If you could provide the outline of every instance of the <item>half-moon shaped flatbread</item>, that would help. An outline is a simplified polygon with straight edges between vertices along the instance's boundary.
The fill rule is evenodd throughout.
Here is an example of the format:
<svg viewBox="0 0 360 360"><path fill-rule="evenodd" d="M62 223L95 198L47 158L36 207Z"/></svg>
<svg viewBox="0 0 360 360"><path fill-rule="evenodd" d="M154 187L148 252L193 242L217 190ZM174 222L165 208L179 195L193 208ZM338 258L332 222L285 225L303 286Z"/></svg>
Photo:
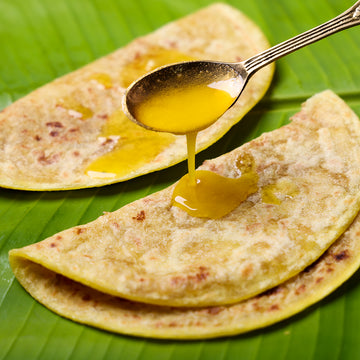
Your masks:
<svg viewBox="0 0 360 360"><path fill-rule="evenodd" d="M238 177L250 167L258 173L258 190L229 214L219 219L194 218L171 204L173 186L127 205L112 213L107 213L91 223L66 230L38 243L11 252L10 256L17 275L19 259L25 259L43 266L51 271L107 294L145 303L182 307L215 306L234 303L254 296L283 282L299 273L319 258L350 225L360 209L360 126L359 119L343 101L332 92L326 91L309 99L290 124L260 137L227 154L205 162L202 167L228 177Z"/></svg>
<svg viewBox="0 0 360 360"><path fill-rule="evenodd" d="M0 186L28 190L49 190L70 189L97 186L118 182L170 166L186 159L186 145L184 137L144 130L127 119L121 109L122 97L127 86L143 74L159 66L184 60L203 59L238 61L249 57L269 47L267 40L257 26L235 8L222 4L214 4L193 14L169 24L146 36L138 39L111 54L42 87L14 103L0 113ZM199 151L214 143L248 112L263 96L272 78L273 65L262 70L252 78L245 92L233 108L213 125L199 134L198 143Z"/></svg>
<svg viewBox="0 0 360 360"><path fill-rule="evenodd" d="M286 282L253 298L232 305L211 307L191 308L179 308L150 305L127 300L102 293L49 270L42 266L21 257L14 257L12 264L16 277L33 297L55 312L67 318L102 329L119 333L144 337L174 339L198 339L234 335L265 327L287 318L303 310L328 295L350 277L360 267L360 217L358 216L350 227L326 252L319 260Z"/></svg>

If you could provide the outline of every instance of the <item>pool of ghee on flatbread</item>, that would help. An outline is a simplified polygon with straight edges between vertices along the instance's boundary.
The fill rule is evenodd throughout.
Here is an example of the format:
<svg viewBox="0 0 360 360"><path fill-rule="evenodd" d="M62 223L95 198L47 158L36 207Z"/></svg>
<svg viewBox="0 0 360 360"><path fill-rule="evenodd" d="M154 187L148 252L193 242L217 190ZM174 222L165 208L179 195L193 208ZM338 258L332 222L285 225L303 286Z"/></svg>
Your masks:
<svg viewBox="0 0 360 360"><path fill-rule="evenodd" d="M183 85L172 88L168 88L150 95L133 109L136 120L156 130L177 134L183 134L187 135L188 157L188 174L181 178L174 190L172 198L172 204L181 208L194 217L220 218L232 211L251 194L257 191L258 177L252 165L250 171L241 174L240 178L227 178L210 171L200 170L195 171L195 163L196 141L197 132L211 125L229 108L237 97L237 93L234 89L233 79L229 79L210 84L206 83Z"/></svg>
<svg viewBox="0 0 360 360"><path fill-rule="evenodd" d="M98 140L104 143L111 142L115 145L112 150L100 156L90 163L85 170L86 174L94 178L114 178L134 171L155 158L166 148L175 141L175 136L170 134L155 132L143 129L129 120L120 108L113 113L109 115L106 122L99 135ZM127 87L135 80L146 73L158 67L168 64L177 62L195 60L191 57L178 51L155 46L147 50L145 54L136 54L135 58L130 61L122 69L117 80L123 88ZM114 84L110 77L104 73L95 73L89 76L89 80L96 81L107 89L111 89Z"/></svg>
<svg viewBox="0 0 360 360"><path fill-rule="evenodd" d="M142 166L143 164L152 160L165 148L174 141L175 136L171 134L153 132L142 128L128 119L122 110L118 110L111 114L102 130L99 140L104 142L111 141L115 144L113 150L100 157L95 160L87 167L86 171L89 176L96 177L113 177L128 173Z"/></svg>

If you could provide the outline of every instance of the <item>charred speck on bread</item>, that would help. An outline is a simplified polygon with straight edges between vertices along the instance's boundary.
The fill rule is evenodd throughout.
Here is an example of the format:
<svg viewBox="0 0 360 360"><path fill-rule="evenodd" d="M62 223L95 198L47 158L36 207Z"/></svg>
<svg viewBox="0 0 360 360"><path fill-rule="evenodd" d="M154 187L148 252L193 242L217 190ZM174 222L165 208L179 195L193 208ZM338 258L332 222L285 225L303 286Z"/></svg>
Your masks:
<svg viewBox="0 0 360 360"><path fill-rule="evenodd" d="M92 300L91 299L91 296L88 294L84 294L86 295L82 296L82 300L87 302L88 301Z"/></svg>
<svg viewBox="0 0 360 360"><path fill-rule="evenodd" d="M60 157L59 154L55 154L47 156L44 153L40 155L37 160L39 160L37 161L43 165L50 165L57 162L58 161Z"/></svg>
<svg viewBox="0 0 360 360"><path fill-rule="evenodd" d="M142 211L138 212L136 216L132 217L132 219L139 221L144 221L146 217L145 212L144 210L140 210Z"/></svg>
<svg viewBox="0 0 360 360"><path fill-rule="evenodd" d="M282 288L278 286L275 287L270 289L269 289L262 293L258 295L258 297L269 296L274 295L272 294L276 294L282 291Z"/></svg>
<svg viewBox="0 0 360 360"><path fill-rule="evenodd" d="M199 266L198 271L193 275L188 275L180 276L180 275L172 277L171 282L172 285L176 287L179 286L184 285L188 286L189 285L193 285L201 282L207 279L207 278L210 274L210 273L207 268L203 266Z"/></svg>
<svg viewBox="0 0 360 360"><path fill-rule="evenodd" d="M211 307L207 309L207 313L211 315L215 315L219 314L222 310L223 312L223 308L221 307Z"/></svg>
<svg viewBox="0 0 360 360"><path fill-rule="evenodd" d="M350 256L347 250L345 250L333 255L334 259L337 261L341 261L350 257Z"/></svg>
<svg viewBox="0 0 360 360"><path fill-rule="evenodd" d="M53 121L55 122L48 122L47 121L46 126L58 128L62 128L64 127L62 123L57 121Z"/></svg>
<svg viewBox="0 0 360 360"><path fill-rule="evenodd" d="M86 229L84 228L78 227L74 229L74 230L77 235L81 235L80 234L86 231Z"/></svg>

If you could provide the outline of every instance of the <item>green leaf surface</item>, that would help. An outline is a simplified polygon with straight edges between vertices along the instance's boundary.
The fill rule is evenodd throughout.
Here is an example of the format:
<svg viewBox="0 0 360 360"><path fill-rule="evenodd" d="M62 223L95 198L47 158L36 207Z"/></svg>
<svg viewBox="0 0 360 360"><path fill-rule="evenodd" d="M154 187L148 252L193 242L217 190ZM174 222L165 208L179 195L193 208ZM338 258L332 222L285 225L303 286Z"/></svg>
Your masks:
<svg viewBox="0 0 360 360"><path fill-rule="evenodd" d="M62 192L28 192L0 189L0 359L97 359L220 360L233 359L252 360L357 359L360 353L360 295L359 272L326 299L294 317L273 326L236 337L192 342L150 340L108 333L61 318L33 300L15 280L9 266L7 254L10 249L33 243L66 228L91 221L106 211L112 211L130 202L169 185L185 173L187 166L183 163L171 168L126 182L101 188ZM128 43L133 39L213 2L207 0L0 0L0 109L40 86ZM329 88L339 94L360 116L360 27L354 27L330 37L279 60L273 84L262 102L223 138L197 157L197 162L220 155L261 134L279 127L286 123L291 115L298 111L302 102L315 93ZM352 5L353 0L250 0L229 0L228 3L242 10L260 26L273 45L332 18Z"/></svg>

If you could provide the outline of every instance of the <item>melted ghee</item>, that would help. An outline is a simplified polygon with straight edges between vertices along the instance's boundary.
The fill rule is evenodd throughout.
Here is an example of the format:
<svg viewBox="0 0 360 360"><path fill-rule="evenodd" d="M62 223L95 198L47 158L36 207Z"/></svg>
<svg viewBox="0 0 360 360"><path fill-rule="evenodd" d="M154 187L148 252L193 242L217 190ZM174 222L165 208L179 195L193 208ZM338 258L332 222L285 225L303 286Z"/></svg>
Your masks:
<svg viewBox="0 0 360 360"><path fill-rule="evenodd" d="M105 87L105 89L109 89L112 88L113 84L112 80L109 74L103 73L95 73L89 76L89 80L93 80L97 82Z"/></svg>
<svg viewBox="0 0 360 360"><path fill-rule="evenodd" d="M176 134L186 134L192 132L196 132L206 128L216 121L231 105L235 100L237 93L234 89L234 79L230 79L219 82L207 84L188 84L183 86L168 88L150 95L143 101L138 104L134 109L134 116L139 122L155 130L170 132Z"/></svg>
<svg viewBox="0 0 360 360"><path fill-rule="evenodd" d="M188 170L189 184L192 186L196 186L195 164L196 144L196 142L197 132L193 132L186 134L187 145L188 161Z"/></svg>
<svg viewBox="0 0 360 360"><path fill-rule="evenodd" d="M172 204L184 210L194 217L203 217L215 219L220 218L224 216L233 210L250 195L258 190L258 176L256 171L254 158L249 154L243 154L236 160L236 165L241 175L239 178L227 178L210 171L200 170L195 171L195 149L196 133L187 134L188 146L188 161L189 173L180 179L173 192L172 199Z"/></svg>
<svg viewBox="0 0 360 360"><path fill-rule="evenodd" d="M83 120L85 120L93 116L93 112L90 108L86 107L76 100L71 96L70 96L63 98L58 101L58 106L59 106L67 110L72 112L74 116L79 118Z"/></svg>
<svg viewBox="0 0 360 360"><path fill-rule="evenodd" d="M133 60L126 65L122 70L120 76L120 85L126 88L134 81L143 75L161 66L178 62L196 60L194 58L182 53L175 50L171 50L159 47L154 46L146 53L138 56Z"/></svg>
<svg viewBox="0 0 360 360"><path fill-rule="evenodd" d="M212 124L230 107L237 97L239 84L232 78L214 82L209 79L190 84L185 81L179 82L175 87L170 86L150 94L133 108L133 115L139 122L154 130L176 134L186 134L188 155L188 173L178 183L174 190L172 204L179 207L196 217L219 218L233 210L251 194L257 191L258 176L253 169L244 173L241 177L236 179L224 177L209 171L195 171L196 138L198 131L206 128Z"/></svg>
<svg viewBox="0 0 360 360"><path fill-rule="evenodd" d="M114 178L126 175L152 161L168 146L175 141L175 137L170 134L151 132L140 127L128 120L122 111L119 110L110 115L99 136L99 141L112 141L116 143L111 151L101 156L94 161L85 169L85 173L94 178ZM176 62L192 60L195 59L174 50L169 50L159 47L153 47L146 54L137 56L135 60L126 65L122 70L119 79L121 87L126 87L142 75L160 66ZM110 76L105 73L95 73L90 75L89 80L95 80L107 89L113 87L113 82ZM84 119L93 115L88 112L87 108L81 108L80 104L74 104L70 99L65 102L67 108L71 107L82 114Z"/></svg>
<svg viewBox="0 0 360 360"><path fill-rule="evenodd" d="M291 199L296 196L299 192L298 188L295 183L287 179L282 179L276 183L267 185L262 188L261 193L262 198L262 202L270 204L279 205L286 199Z"/></svg>
<svg viewBox="0 0 360 360"><path fill-rule="evenodd" d="M224 82L176 88L173 92L166 91L149 98L140 109L140 116L144 124L162 131L178 134L186 134L188 149L188 173L178 183L173 194L173 204L187 211L190 215L198 217L217 218L224 216L235 208L251 194L257 190L258 177L252 166L242 173L242 177L235 179L223 177L210 171L195 171L196 136L198 131L207 127L217 120L235 100L236 94L232 90L233 84ZM88 166L86 172L93 177L113 177L125 175L151 161L174 141L174 135L149 131L134 124L126 118L120 109L110 116L99 137L117 141L112 151L100 157ZM120 77L120 85L126 87L142 75L160 66L181 61L195 60L176 51L154 47L146 54L138 57L123 68ZM108 88L112 86L112 80L102 74L95 74L91 78Z"/></svg>
<svg viewBox="0 0 360 360"><path fill-rule="evenodd" d="M220 218L232 211L242 202L246 200L248 196L257 191L258 175L254 172L244 174L239 178L234 179L221 176L211 171L199 170L195 170L196 180L195 187L192 183L188 174L181 178L174 190L172 198L172 203L184 210L194 217L203 217L215 219Z"/></svg>
<svg viewBox="0 0 360 360"><path fill-rule="evenodd" d="M114 141L114 146L113 150L98 158L89 165L86 169L86 173L93 178L111 178L126 175L146 164L151 161L176 139L174 135L165 133L158 133L146 130L137 125L129 120L120 109L111 115L103 129L101 135L105 141Z"/></svg>

